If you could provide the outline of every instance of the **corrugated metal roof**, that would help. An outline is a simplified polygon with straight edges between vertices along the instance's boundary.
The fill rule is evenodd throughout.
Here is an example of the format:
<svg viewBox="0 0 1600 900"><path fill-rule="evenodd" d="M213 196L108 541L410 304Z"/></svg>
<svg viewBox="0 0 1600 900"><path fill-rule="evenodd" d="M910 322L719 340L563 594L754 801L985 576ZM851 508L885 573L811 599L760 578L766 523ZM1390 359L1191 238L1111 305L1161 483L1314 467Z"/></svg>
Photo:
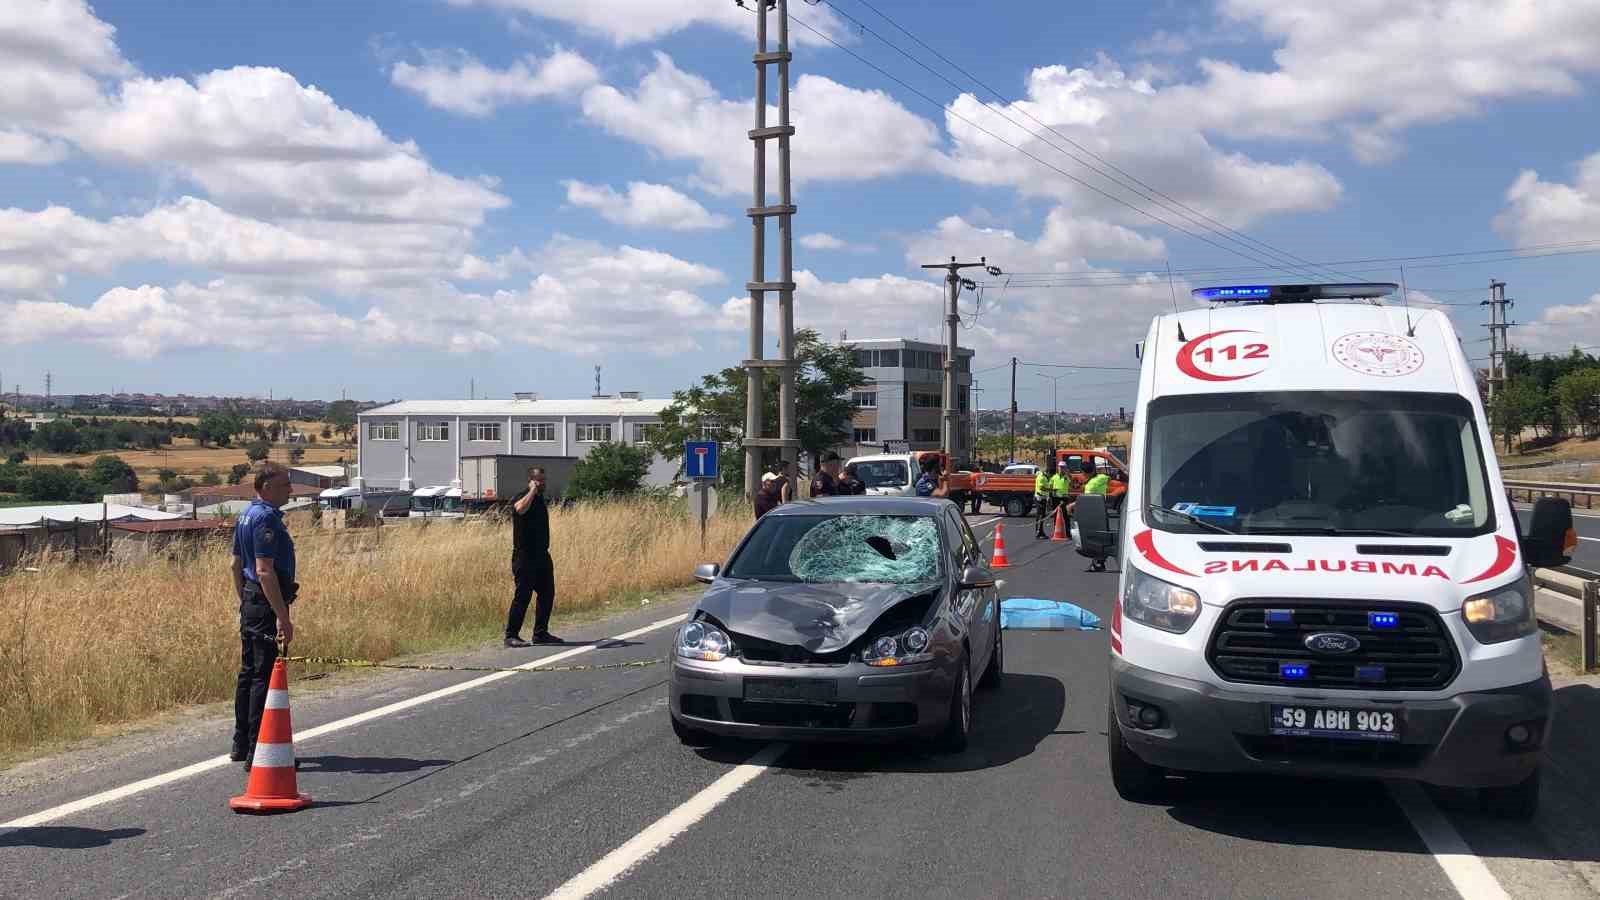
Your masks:
<svg viewBox="0 0 1600 900"><path fill-rule="evenodd" d="M584 416L613 417L629 415L640 416L657 416L673 401L660 399L641 399L637 400L615 398L609 399L557 400L414 400L402 401L362 412L360 417L405 415L422 416L528 416L537 417L560 416Z"/></svg>
<svg viewBox="0 0 1600 900"><path fill-rule="evenodd" d="M179 519L180 515L147 508L110 504L90 503L28 506L0 508L0 527L23 527L37 525L42 518L59 523L69 523L75 520L98 522L104 518L112 521L131 520L153 521Z"/></svg>
<svg viewBox="0 0 1600 900"><path fill-rule="evenodd" d="M307 473L319 477L336 478L345 476L345 468L341 465L304 465L290 467L295 471Z"/></svg>

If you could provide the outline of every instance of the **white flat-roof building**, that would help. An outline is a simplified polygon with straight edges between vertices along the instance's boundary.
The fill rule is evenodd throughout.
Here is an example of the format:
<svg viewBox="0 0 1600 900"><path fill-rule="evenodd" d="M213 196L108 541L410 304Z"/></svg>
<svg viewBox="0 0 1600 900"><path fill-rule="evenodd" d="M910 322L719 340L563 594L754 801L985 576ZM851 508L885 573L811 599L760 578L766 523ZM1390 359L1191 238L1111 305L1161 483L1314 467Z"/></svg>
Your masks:
<svg viewBox="0 0 1600 900"><path fill-rule="evenodd" d="M532 394L520 394L513 400L407 400L379 407L358 414L359 476L353 487L408 490L427 485L459 485L460 460L465 456L500 454L579 458L600 443L615 441L643 445L648 431L671 400L645 399L633 391L614 396L599 396L584 400L543 400ZM671 484L679 464L656 457L645 480L653 485Z"/></svg>

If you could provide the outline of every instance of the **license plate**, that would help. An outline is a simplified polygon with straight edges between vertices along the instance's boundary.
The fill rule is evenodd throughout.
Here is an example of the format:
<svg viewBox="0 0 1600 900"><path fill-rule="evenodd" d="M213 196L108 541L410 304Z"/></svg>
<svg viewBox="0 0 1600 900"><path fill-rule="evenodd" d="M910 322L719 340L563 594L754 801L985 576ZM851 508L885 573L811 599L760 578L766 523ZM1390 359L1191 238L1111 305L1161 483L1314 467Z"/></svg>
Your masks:
<svg viewBox="0 0 1600 900"><path fill-rule="evenodd" d="M808 703L827 702L835 700L837 693L836 681L824 679L795 679L746 677L744 681L744 699L751 701Z"/></svg>
<svg viewBox="0 0 1600 900"><path fill-rule="evenodd" d="M1403 717L1401 711L1273 704L1269 706L1269 733L1282 736L1336 738L1357 740L1398 741L1402 733Z"/></svg>

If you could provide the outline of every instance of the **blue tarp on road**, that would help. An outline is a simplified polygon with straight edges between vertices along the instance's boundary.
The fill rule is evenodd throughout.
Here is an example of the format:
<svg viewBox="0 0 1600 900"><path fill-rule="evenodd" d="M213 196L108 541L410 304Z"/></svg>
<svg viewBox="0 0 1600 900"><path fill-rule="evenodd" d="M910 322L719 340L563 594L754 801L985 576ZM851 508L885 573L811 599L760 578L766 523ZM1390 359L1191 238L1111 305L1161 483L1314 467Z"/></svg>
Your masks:
<svg viewBox="0 0 1600 900"><path fill-rule="evenodd" d="M1018 630L1100 630L1100 620L1095 614L1069 602L1032 598L1010 598L1001 601L1001 621L1003 629Z"/></svg>

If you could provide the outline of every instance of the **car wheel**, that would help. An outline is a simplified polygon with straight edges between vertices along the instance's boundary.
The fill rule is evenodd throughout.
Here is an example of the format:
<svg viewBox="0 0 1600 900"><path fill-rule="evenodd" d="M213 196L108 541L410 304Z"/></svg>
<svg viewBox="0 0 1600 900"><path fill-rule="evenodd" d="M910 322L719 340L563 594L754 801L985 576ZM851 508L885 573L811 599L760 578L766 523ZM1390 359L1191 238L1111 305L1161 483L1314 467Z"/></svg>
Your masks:
<svg viewBox="0 0 1600 900"><path fill-rule="evenodd" d="M999 599L995 600L996 627L995 640L990 660L980 681L980 686L986 689L995 690L1001 687L1003 682L1004 670L1003 632L999 625Z"/></svg>
<svg viewBox="0 0 1600 900"><path fill-rule="evenodd" d="M1107 733L1109 765L1115 790L1125 800L1141 803L1159 802L1163 797L1166 787L1165 772L1162 768L1145 762L1134 753L1123 738L1115 712L1108 703L1108 718Z"/></svg>
<svg viewBox="0 0 1600 900"><path fill-rule="evenodd" d="M1498 818L1516 821L1526 821L1533 818L1539 806L1541 783L1541 770L1536 771L1517 784L1501 787L1482 788L1479 792L1480 807L1485 813Z"/></svg>
<svg viewBox="0 0 1600 900"><path fill-rule="evenodd" d="M970 738L972 719L972 685L967 656L960 658L957 682L953 692L949 714L949 721L939 739L939 748L948 753L960 753L966 749Z"/></svg>
<svg viewBox="0 0 1600 900"><path fill-rule="evenodd" d="M682 744L693 747L703 747L712 743L713 739L709 733L687 726L674 716L669 716L673 732Z"/></svg>
<svg viewBox="0 0 1600 900"><path fill-rule="evenodd" d="M1025 516L1028 510L1028 505L1026 501L1020 498L1013 497L1006 500L1004 506L1005 513L1008 517L1019 518Z"/></svg>

